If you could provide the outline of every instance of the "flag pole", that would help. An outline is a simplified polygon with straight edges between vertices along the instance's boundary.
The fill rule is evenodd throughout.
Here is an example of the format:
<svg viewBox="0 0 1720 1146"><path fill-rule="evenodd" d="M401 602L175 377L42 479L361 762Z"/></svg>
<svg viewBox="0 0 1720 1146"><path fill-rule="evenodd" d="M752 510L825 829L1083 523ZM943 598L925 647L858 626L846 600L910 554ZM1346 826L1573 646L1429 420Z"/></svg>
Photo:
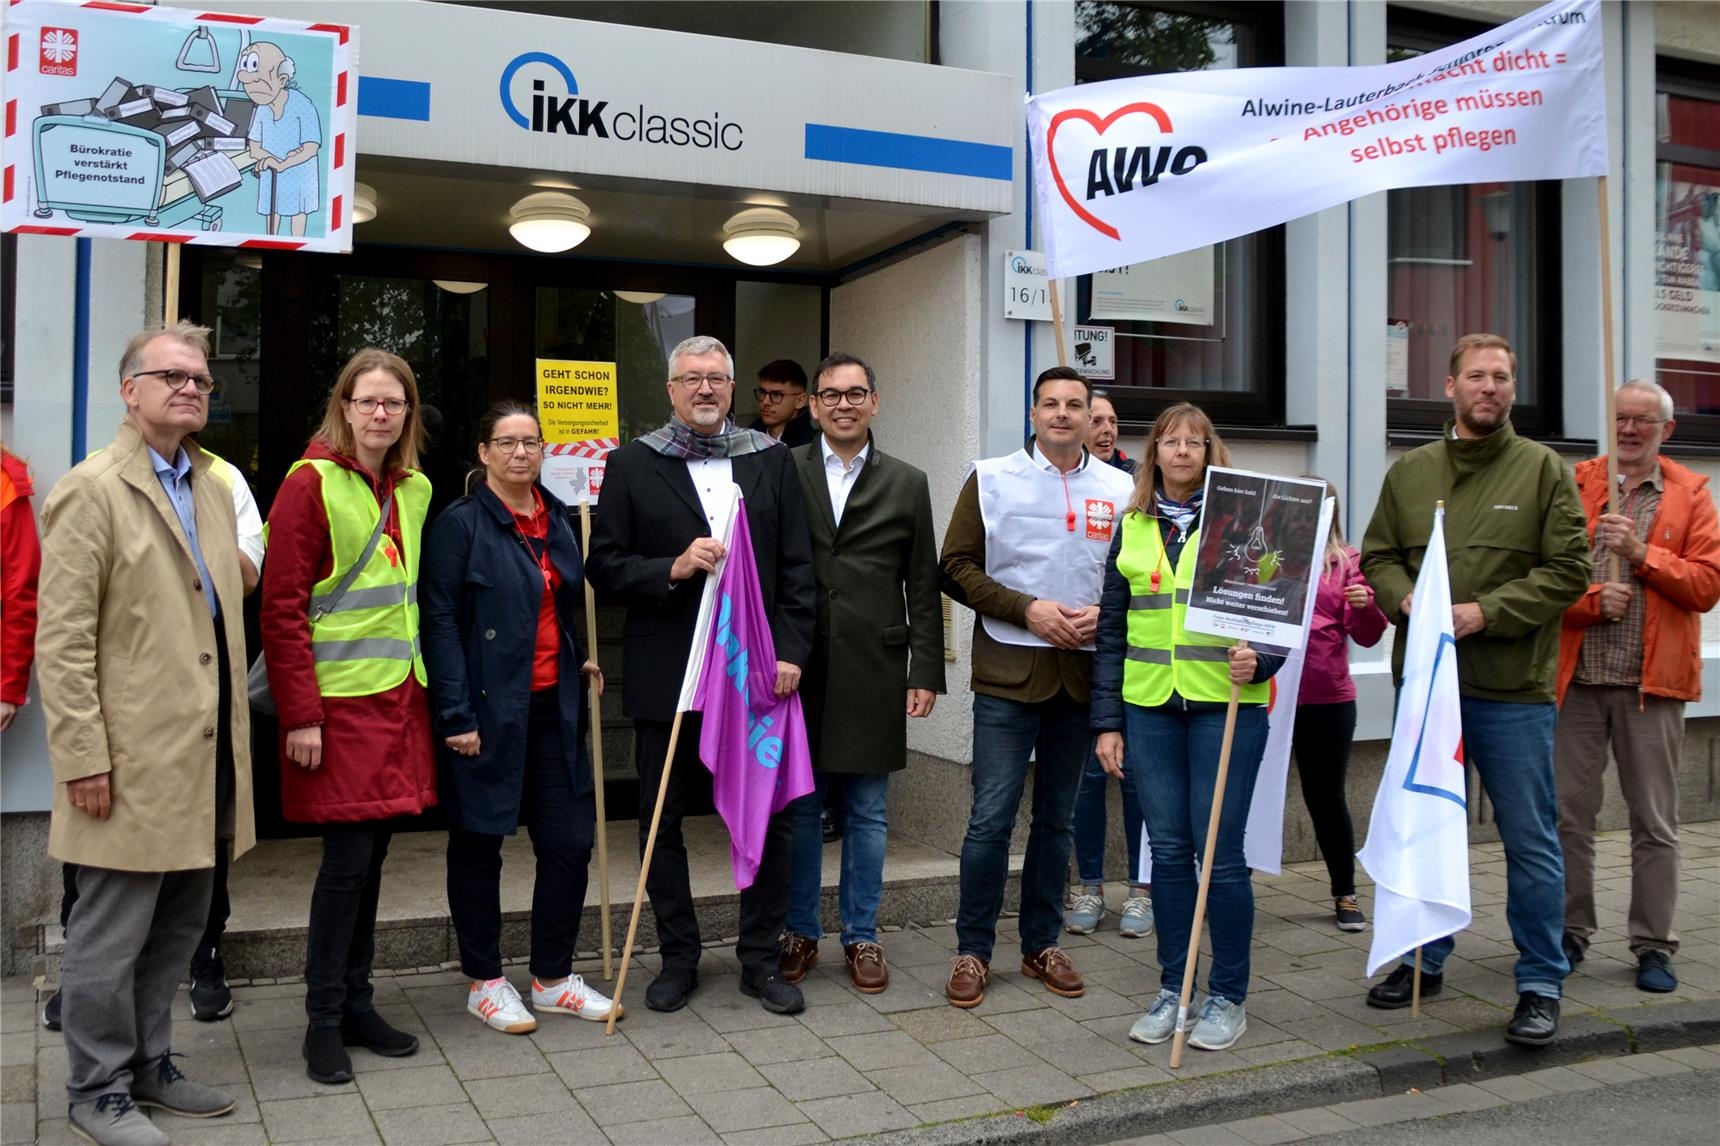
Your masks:
<svg viewBox="0 0 1720 1146"><path fill-rule="evenodd" d="M621 1001L628 966L635 942L647 881L679 736L685 711L677 711L672 725L655 804L641 859L641 863L629 925L615 984L614 1001L606 1026L606 1035L613 1035L617 1018L621 1011Z"/></svg>
<svg viewBox="0 0 1720 1146"><path fill-rule="evenodd" d="M591 731L591 758L594 781L595 821L601 913L602 965L603 977L606 982L614 979L610 886L607 869L607 838L602 737L601 699L596 689L589 692ZM597 635L595 590L587 578L584 585L586 606L588 655L593 662L597 661ZM579 504L581 531L582 555L590 552L589 483L582 490Z"/></svg>
<svg viewBox="0 0 1720 1146"><path fill-rule="evenodd" d="M164 325L172 326L178 319L181 272L181 258L180 243L168 241L165 245L165 262L163 306Z"/></svg>
<svg viewBox="0 0 1720 1146"><path fill-rule="evenodd" d="M1060 367L1068 367L1067 350L1065 342L1063 316L1057 279L1048 277L1049 296L1052 313L1058 363Z"/></svg>
<svg viewBox="0 0 1720 1146"><path fill-rule="evenodd" d="M1606 447L1607 469L1608 514L1621 513L1616 434L1616 397L1613 382L1614 329L1613 316L1610 229L1607 176L1603 174L1597 180L1599 227L1603 355L1600 375L1604 398L1604 425L1600 438ZM1619 559L1617 550L1609 547L1609 565L1608 582L1619 582Z"/></svg>
<svg viewBox="0 0 1720 1146"><path fill-rule="evenodd" d="M1169 1065L1173 1069L1179 1068L1187 1034L1187 1014L1191 1002L1202 929L1206 911L1222 805L1240 701L1240 686L1233 681L1228 704L1201 868L1183 980L1180 993L1175 1034ZM1248 642L1242 641L1235 647L1246 648Z"/></svg>
<svg viewBox="0 0 1720 1146"><path fill-rule="evenodd" d="M1415 947L1412 986L1412 1002L1411 1015L1412 1019L1419 1019L1420 1015L1422 980L1422 972L1420 963L1423 945L1419 944Z"/></svg>

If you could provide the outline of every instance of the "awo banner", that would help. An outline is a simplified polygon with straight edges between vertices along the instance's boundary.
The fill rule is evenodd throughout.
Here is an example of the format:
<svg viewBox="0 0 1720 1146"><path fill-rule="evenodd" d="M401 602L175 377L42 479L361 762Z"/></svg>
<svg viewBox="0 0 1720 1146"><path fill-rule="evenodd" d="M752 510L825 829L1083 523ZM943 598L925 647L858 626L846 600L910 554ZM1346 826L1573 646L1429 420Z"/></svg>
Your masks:
<svg viewBox="0 0 1720 1146"><path fill-rule="evenodd" d="M1607 161L1603 39L1598 0L1560 0L1462 43L1392 64L1341 68L1269 68L1163 74L1082 85L1029 98L1027 116L1049 273L1056 278L1086 274L1162 257L1263 229L1378 191L1401 187L1570 178L1605 174Z"/></svg>

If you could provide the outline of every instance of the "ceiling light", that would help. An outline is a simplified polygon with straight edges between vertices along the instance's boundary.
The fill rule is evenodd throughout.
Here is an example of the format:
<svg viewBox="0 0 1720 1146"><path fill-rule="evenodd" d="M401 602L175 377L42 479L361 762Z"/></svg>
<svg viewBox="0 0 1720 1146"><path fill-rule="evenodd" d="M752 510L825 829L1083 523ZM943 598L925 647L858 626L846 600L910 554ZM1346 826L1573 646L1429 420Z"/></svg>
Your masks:
<svg viewBox="0 0 1720 1146"><path fill-rule="evenodd" d="M612 292L617 298L630 303L644 305L657 302L666 297L666 292L648 292L616 290Z"/></svg>
<svg viewBox="0 0 1720 1146"><path fill-rule="evenodd" d="M510 215L513 220L509 227L510 234L523 245L534 250L547 253L562 252L576 247L590 235L589 208L579 199L558 191L543 191L526 196L511 208Z"/></svg>
<svg viewBox="0 0 1720 1146"><path fill-rule="evenodd" d="M377 216L376 193L373 187L361 182L355 182L353 192L351 217L354 224L360 224L370 221Z"/></svg>
<svg viewBox="0 0 1720 1146"><path fill-rule="evenodd" d="M447 292L460 295L467 295L479 292L487 288L488 283L437 279L433 281L436 286Z"/></svg>
<svg viewBox="0 0 1720 1146"><path fill-rule="evenodd" d="M795 253L800 245L797 220L786 212L770 207L756 207L739 212L724 225L725 240L723 245L726 252L739 261L754 266L770 266L784 261Z"/></svg>

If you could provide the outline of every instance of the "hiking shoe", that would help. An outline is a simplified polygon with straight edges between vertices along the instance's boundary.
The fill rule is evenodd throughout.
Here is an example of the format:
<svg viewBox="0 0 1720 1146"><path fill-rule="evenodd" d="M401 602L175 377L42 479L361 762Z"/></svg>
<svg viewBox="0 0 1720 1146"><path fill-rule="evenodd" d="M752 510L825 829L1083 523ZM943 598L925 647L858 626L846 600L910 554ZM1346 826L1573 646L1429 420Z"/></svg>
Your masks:
<svg viewBox="0 0 1720 1146"><path fill-rule="evenodd" d="M1070 933L1082 935L1089 934L1097 929L1105 911L1101 888L1089 885L1073 897L1065 918L1065 929Z"/></svg>
<svg viewBox="0 0 1720 1146"><path fill-rule="evenodd" d="M494 1029L510 1034L528 1034L537 1029L537 1021L526 1009L517 991L504 976L486 981L473 981L468 992L467 1011Z"/></svg>
<svg viewBox="0 0 1720 1146"><path fill-rule="evenodd" d="M230 1015L235 1007L233 997L224 975L224 962L218 947L210 947L193 957L190 970L191 983L189 993L192 1015L197 1021L212 1022L222 1020Z"/></svg>
<svg viewBox="0 0 1720 1146"><path fill-rule="evenodd" d="M1506 1041L1524 1045L1539 1046L1552 1042L1556 1035L1561 1001L1531 992L1523 992L1505 1034Z"/></svg>
<svg viewBox="0 0 1720 1146"><path fill-rule="evenodd" d="M612 1000L586 983L581 975L572 975L566 981L546 988L534 977L532 984L532 1008L540 1014L570 1016L593 1021L607 1021L615 1005ZM617 1020L624 1016L623 1010L616 1013Z"/></svg>
<svg viewBox="0 0 1720 1146"><path fill-rule="evenodd" d="M661 1012L674 1012L684 1007L690 994L697 986L698 978L696 970L665 967L646 989L645 999L648 1009Z"/></svg>
<svg viewBox="0 0 1720 1146"><path fill-rule="evenodd" d="M41 1023L44 1028L50 1031L59 1031L63 1028L61 1015L62 1001L61 991L56 990L46 1002L41 1013Z"/></svg>
<svg viewBox="0 0 1720 1146"><path fill-rule="evenodd" d="M352 1082L353 1074L350 1058L345 1049L341 1029L337 1027L312 1027L307 1032L302 1048L302 1054L306 1062L307 1075L314 1081L325 1084L336 1084Z"/></svg>
<svg viewBox="0 0 1720 1146"><path fill-rule="evenodd" d="M1142 938L1151 934L1154 924L1154 916L1151 898L1146 896L1134 896L1124 901L1119 921L1119 934L1123 937Z"/></svg>
<svg viewBox="0 0 1720 1146"><path fill-rule="evenodd" d="M1208 998L1199 1013L1199 1018L1187 1040L1189 1046L1202 1050L1215 1051L1229 1048L1246 1032L1247 1024L1243 1005L1215 995Z"/></svg>
<svg viewBox="0 0 1720 1146"><path fill-rule="evenodd" d="M393 1027L375 1010L343 1014L340 1030L344 1046L359 1046L386 1057L407 1057L417 1052L420 1041L414 1036Z"/></svg>
<svg viewBox="0 0 1720 1146"><path fill-rule="evenodd" d="M953 1006L965 1009L974 1007L983 1001L985 988L989 978L989 967L986 962L971 954L960 954L952 959L952 968L945 990L946 997Z"/></svg>
<svg viewBox="0 0 1720 1146"><path fill-rule="evenodd" d="M1414 968L1407 964L1400 964L1385 980L1370 989L1366 999L1367 1005L1380 1009L1400 1009L1412 1005ZM1423 999L1439 994L1443 987L1443 974L1432 974L1423 972L1421 976L1421 994Z"/></svg>
<svg viewBox="0 0 1720 1146"><path fill-rule="evenodd" d="M171 1060L178 1056L169 1051L161 1056L154 1070L146 1068L134 1074L131 1091L133 1100L139 1107L152 1107L185 1117L206 1118L227 1114L236 1107L236 1099L224 1092L190 1080Z"/></svg>
<svg viewBox="0 0 1720 1146"><path fill-rule="evenodd" d="M1354 894L1334 898L1335 923L1338 929L1347 932L1360 932L1365 930L1367 925L1366 917L1361 910Z"/></svg>
<svg viewBox="0 0 1720 1146"><path fill-rule="evenodd" d="M785 932L779 939L779 969L783 978L791 984L798 984L804 979L808 970L818 962L818 941L813 938Z"/></svg>
<svg viewBox="0 0 1720 1146"><path fill-rule="evenodd" d="M1657 993L1670 993L1678 987L1678 980L1670 965L1670 957L1666 952L1656 949L1649 949L1639 953L1636 983L1639 990Z"/></svg>
<svg viewBox="0 0 1720 1146"><path fill-rule="evenodd" d="M1151 1045L1159 1044L1169 1039L1174 1033L1180 997L1178 993L1167 989L1161 989L1146 1012L1131 1028L1128 1036L1131 1040Z"/></svg>
<svg viewBox="0 0 1720 1146"><path fill-rule="evenodd" d="M116 1091L100 1095L92 1101L69 1104L68 1112L69 1126L82 1137L101 1146L169 1146L170 1139L146 1117L127 1094Z"/></svg>
<svg viewBox="0 0 1720 1146"><path fill-rule="evenodd" d="M774 1014L793 1014L804 1010L804 998L800 988L789 982L778 972L769 972L759 975L743 970L739 989L742 994L759 1000L764 1009Z"/></svg>

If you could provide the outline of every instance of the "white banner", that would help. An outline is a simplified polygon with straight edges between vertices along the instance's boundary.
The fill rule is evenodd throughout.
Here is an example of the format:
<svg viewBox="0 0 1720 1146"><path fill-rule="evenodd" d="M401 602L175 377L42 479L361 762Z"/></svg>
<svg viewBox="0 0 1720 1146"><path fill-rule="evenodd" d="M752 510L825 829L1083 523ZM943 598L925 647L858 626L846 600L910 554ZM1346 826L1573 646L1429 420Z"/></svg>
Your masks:
<svg viewBox="0 0 1720 1146"><path fill-rule="evenodd" d="M1470 40L1397 63L1351 68L1266 68L1153 75L1077 86L1028 99L1027 112L1037 197L1051 276L1069 277L1154 259L1264 229L1384 189L1418 186L1568 178L1604 175L1607 161L1603 38L1598 0L1560 0Z"/></svg>

